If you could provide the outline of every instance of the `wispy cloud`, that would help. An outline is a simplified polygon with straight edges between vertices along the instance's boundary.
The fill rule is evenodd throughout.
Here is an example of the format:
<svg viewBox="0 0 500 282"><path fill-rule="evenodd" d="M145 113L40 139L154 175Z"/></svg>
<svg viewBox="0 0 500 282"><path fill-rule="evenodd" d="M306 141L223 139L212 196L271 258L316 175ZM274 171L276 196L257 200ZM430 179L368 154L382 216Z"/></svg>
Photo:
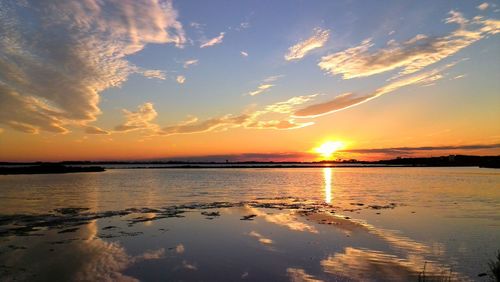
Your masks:
<svg viewBox="0 0 500 282"><path fill-rule="evenodd" d="M467 76L466 74L460 74L462 75L458 75L452 78L454 80L463 78Z"/></svg>
<svg viewBox="0 0 500 282"><path fill-rule="evenodd" d="M193 59L189 60L186 60L183 65L183 67L187 69L188 68L191 66L197 65L199 60L197 59Z"/></svg>
<svg viewBox="0 0 500 282"><path fill-rule="evenodd" d="M164 71L158 70L146 70L140 71L139 69L138 73L140 73L144 76L148 78L152 78L164 80L166 79L166 75Z"/></svg>
<svg viewBox="0 0 500 282"><path fill-rule="evenodd" d="M176 81L180 84L183 84L184 83L186 79L185 76L181 75L179 75L176 77Z"/></svg>
<svg viewBox="0 0 500 282"><path fill-rule="evenodd" d="M90 125L85 127L85 133L89 134L106 135L107 135L111 133L107 131L100 128L96 126L90 126Z"/></svg>
<svg viewBox="0 0 500 282"><path fill-rule="evenodd" d="M0 1L0 4L0 80L0 123L17 130L29 133L44 131L63 133L68 132L68 125L76 125L84 128L101 113L98 105L101 92L111 87L119 86L133 73L164 79L162 71L142 69L129 62L126 57L142 50L147 43L172 43L180 47L186 42L184 31L171 2L160 2L153 0L130 1L73 1L53 2L27 1L24 6L18 1Z"/></svg>
<svg viewBox="0 0 500 282"><path fill-rule="evenodd" d="M238 31L239 31L250 28L250 22L246 21L245 22L241 22L239 26L236 28L234 29Z"/></svg>
<svg viewBox="0 0 500 282"><path fill-rule="evenodd" d="M276 76L271 76L264 79L260 85L254 90L248 93L248 95L253 96L255 96L261 94L271 88L275 86L275 85L271 83L274 82L280 78L284 76L282 75L274 75Z"/></svg>
<svg viewBox="0 0 500 282"><path fill-rule="evenodd" d="M477 6L477 9L481 10L485 10L490 6L489 3L485 2Z"/></svg>
<svg viewBox="0 0 500 282"><path fill-rule="evenodd" d="M275 85L271 84L260 84L257 88L257 89L252 91L248 93L251 96L255 96L261 94L267 90L273 87Z"/></svg>
<svg viewBox="0 0 500 282"><path fill-rule="evenodd" d="M217 37L210 39L206 41L200 45L200 48L204 48L216 45L222 43L225 33L226 32L221 32Z"/></svg>
<svg viewBox="0 0 500 282"><path fill-rule="evenodd" d="M236 127L240 126L248 119L248 115L241 115L237 116L229 115L224 116L215 118L211 118L200 122L188 123L183 122L177 125L169 126L162 128L159 133L163 135L184 134L200 133L212 131L223 128L226 129L232 127Z"/></svg>
<svg viewBox="0 0 500 282"><path fill-rule="evenodd" d="M397 90L403 87L411 85L426 85L442 78L441 71L454 65L454 63L441 68L406 77L387 84L366 95L357 95L354 93L345 93L337 96L331 100L323 103L314 104L299 110L295 112L294 116L301 118L313 118L329 114L350 108L367 102L383 95Z"/></svg>
<svg viewBox="0 0 500 282"><path fill-rule="evenodd" d="M323 30L319 28L315 28L313 36L309 38L296 44L288 49L288 53L283 57L288 61L301 59L313 50L322 47L328 41L329 35L329 30Z"/></svg>
<svg viewBox="0 0 500 282"><path fill-rule="evenodd" d="M368 154L380 154L380 153L392 155L399 155L410 154L419 152L432 151L445 151L468 150L472 150L495 149L500 149L500 144L471 144L467 145L460 145L432 146L410 147L399 147L383 148L355 149L341 150L341 152L355 153Z"/></svg>
<svg viewBox="0 0 500 282"><path fill-rule="evenodd" d="M289 114L293 112L295 107L303 104L313 99L319 95L317 94L313 94L309 95L299 96L293 97L285 101L279 102L269 105L266 106L264 112L269 112L285 114Z"/></svg>
<svg viewBox="0 0 500 282"><path fill-rule="evenodd" d="M400 44L394 41L386 47L372 52L371 49L374 45L370 39L365 40L359 45L346 50L322 57L318 65L322 69L333 75L339 75L344 79L348 79L369 76L393 70L400 69L399 75L411 74L452 55L486 36L500 32L500 21L484 19L480 17L476 17L471 20L464 18L461 13L452 10L449 17L444 21L447 23L454 23L460 25L456 30L447 35L439 37L431 37L420 34Z"/></svg>
<svg viewBox="0 0 500 282"><path fill-rule="evenodd" d="M115 131L120 132L126 132L136 130L151 130L156 131L160 128L158 125L152 122L158 115L152 103L145 103L137 107L139 109L136 111L129 111L125 109L123 111L126 121L122 124L115 127Z"/></svg>
<svg viewBox="0 0 500 282"><path fill-rule="evenodd" d="M344 153L368 155L385 155L389 157L425 154L428 156L427 152L439 152L444 155L457 152L465 152L495 149L500 149L500 144L469 144L467 145L454 145L432 146L410 147L393 147L371 148L356 148L340 150L339 153ZM277 153L252 153L234 154L218 155L190 156L170 158L168 160L191 161L223 161L227 160L236 161L301 161L315 159L317 154L305 152L279 152Z"/></svg>
<svg viewBox="0 0 500 282"><path fill-rule="evenodd" d="M313 122L297 122L289 116L295 109L298 106L309 101L314 98L317 94L303 96L293 97L285 101L279 102L265 106L262 110L255 111L250 113L244 113L237 115L230 114L219 117L215 117L200 121L196 117L192 117L175 125L165 127L157 131L153 126L155 134L162 135L189 134L201 133L215 131L224 130L241 127L251 129L268 129L285 130L296 129L308 126L314 124ZM281 118L271 117L266 117L270 115L281 115Z"/></svg>
<svg viewBox="0 0 500 282"><path fill-rule="evenodd" d="M204 25L206 24L203 24L196 22L192 22L188 25L196 29L201 29L206 26Z"/></svg>

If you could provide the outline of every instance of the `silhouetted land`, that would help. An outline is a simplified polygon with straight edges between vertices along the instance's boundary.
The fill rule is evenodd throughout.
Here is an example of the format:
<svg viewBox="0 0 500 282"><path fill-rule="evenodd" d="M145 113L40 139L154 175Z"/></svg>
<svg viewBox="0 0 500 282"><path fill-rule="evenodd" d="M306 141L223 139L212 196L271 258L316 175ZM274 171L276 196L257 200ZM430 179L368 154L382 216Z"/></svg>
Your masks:
<svg viewBox="0 0 500 282"><path fill-rule="evenodd" d="M455 167L474 166L488 168L500 168L500 156L481 156L451 155L447 156L420 158L399 158L386 160L370 161L360 161L353 159L345 160L310 162L260 162L256 161L234 162L229 161L225 162L200 162L180 161L174 160L158 161L68 161L53 163L34 162L24 163L0 162L0 174L54 173L82 172L91 171L103 171L104 167L99 167L94 165L126 165L122 168L127 168L131 169L136 168L210 168L294 168L335 166L342 167Z"/></svg>
<svg viewBox="0 0 500 282"><path fill-rule="evenodd" d="M455 155L449 156L435 157L425 158L400 158L389 160L379 161L375 163L378 163L390 165L399 165L422 166L432 166L436 167L447 166L474 166L494 168L500 168L500 156L477 156Z"/></svg>
<svg viewBox="0 0 500 282"><path fill-rule="evenodd" d="M67 166L60 164L38 164L40 165L24 166L0 167L0 175L15 174L46 174L65 173L88 172L100 172L106 170L102 167L98 166L88 166L84 167L78 166Z"/></svg>

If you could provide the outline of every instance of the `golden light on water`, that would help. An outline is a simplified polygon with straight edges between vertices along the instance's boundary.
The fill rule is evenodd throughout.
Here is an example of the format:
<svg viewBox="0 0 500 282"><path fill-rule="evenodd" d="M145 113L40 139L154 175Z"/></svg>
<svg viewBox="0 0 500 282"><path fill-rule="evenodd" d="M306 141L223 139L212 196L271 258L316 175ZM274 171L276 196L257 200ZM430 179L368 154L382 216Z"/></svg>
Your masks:
<svg viewBox="0 0 500 282"><path fill-rule="evenodd" d="M339 141L328 141L315 148L314 147L314 152L320 155L325 159L330 159L335 152L341 149L345 146L343 142Z"/></svg>
<svg viewBox="0 0 500 282"><path fill-rule="evenodd" d="M330 168L323 168L324 180L324 188L325 198L325 202L330 204L332 200L332 168L328 167Z"/></svg>

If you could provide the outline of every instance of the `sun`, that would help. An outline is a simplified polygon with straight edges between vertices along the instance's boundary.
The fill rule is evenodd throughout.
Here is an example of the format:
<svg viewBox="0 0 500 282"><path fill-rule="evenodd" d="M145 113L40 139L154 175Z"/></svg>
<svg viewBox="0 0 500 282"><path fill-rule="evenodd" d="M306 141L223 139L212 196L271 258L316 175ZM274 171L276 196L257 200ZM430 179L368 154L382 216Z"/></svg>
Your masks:
<svg viewBox="0 0 500 282"><path fill-rule="evenodd" d="M319 146L319 147L314 148L314 152L319 154L320 155L325 159L330 159L335 152L343 148L344 147L344 143L340 141L327 141Z"/></svg>

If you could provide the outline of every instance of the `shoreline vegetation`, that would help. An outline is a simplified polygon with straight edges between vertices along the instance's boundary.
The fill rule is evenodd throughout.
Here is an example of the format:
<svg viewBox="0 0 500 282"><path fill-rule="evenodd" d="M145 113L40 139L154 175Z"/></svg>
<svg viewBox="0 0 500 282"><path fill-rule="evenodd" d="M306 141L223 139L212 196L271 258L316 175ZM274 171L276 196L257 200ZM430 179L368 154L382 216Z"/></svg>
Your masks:
<svg viewBox="0 0 500 282"><path fill-rule="evenodd" d="M236 162L202 162L178 161L174 160L162 161L73 161L51 162L0 162L0 175L19 174L46 174L65 173L88 172L102 172L107 168L112 169L118 167L112 167L115 165L119 166L123 165L122 169L162 169L169 168L186 169L209 168L285 168L350 167L419 167L465 167L500 168L500 156L479 156L452 155L448 156L421 158L399 158L387 160L370 161L346 160L307 162L275 162L271 161L265 162L254 161Z"/></svg>
<svg viewBox="0 0 500 282"><path fill-rule="evenodd" d="M403 158L399 157L394 159L371 161L360 161L355 159L343 160L326 160L313 162L269 161L234 161L226 160L225 162L215 161L193 161L171 160L137 161L72 161L50 162L0 162L0 174L11 171L16 173L8 173L12 174L29 170L35 173L56 173L52 171L71 172L100 171L104 171L104 165L127 165L127 168L293 168L316 167L427 167L447 167L474 166L488 168L500 168L500 156L481 156L459 155L450 155L449 156L410 158Z"/></svg>
<svg viewBox="0 0 500 282"><path fill-rule="evenodd" d="M54 174L65 173L88 172L100 172L105 171L105 168L100 166L67 166L62 164L50 163L45 163L43 164L29 165L21 166L0 167L0 175L7 175L30 174Z"/></svg>

